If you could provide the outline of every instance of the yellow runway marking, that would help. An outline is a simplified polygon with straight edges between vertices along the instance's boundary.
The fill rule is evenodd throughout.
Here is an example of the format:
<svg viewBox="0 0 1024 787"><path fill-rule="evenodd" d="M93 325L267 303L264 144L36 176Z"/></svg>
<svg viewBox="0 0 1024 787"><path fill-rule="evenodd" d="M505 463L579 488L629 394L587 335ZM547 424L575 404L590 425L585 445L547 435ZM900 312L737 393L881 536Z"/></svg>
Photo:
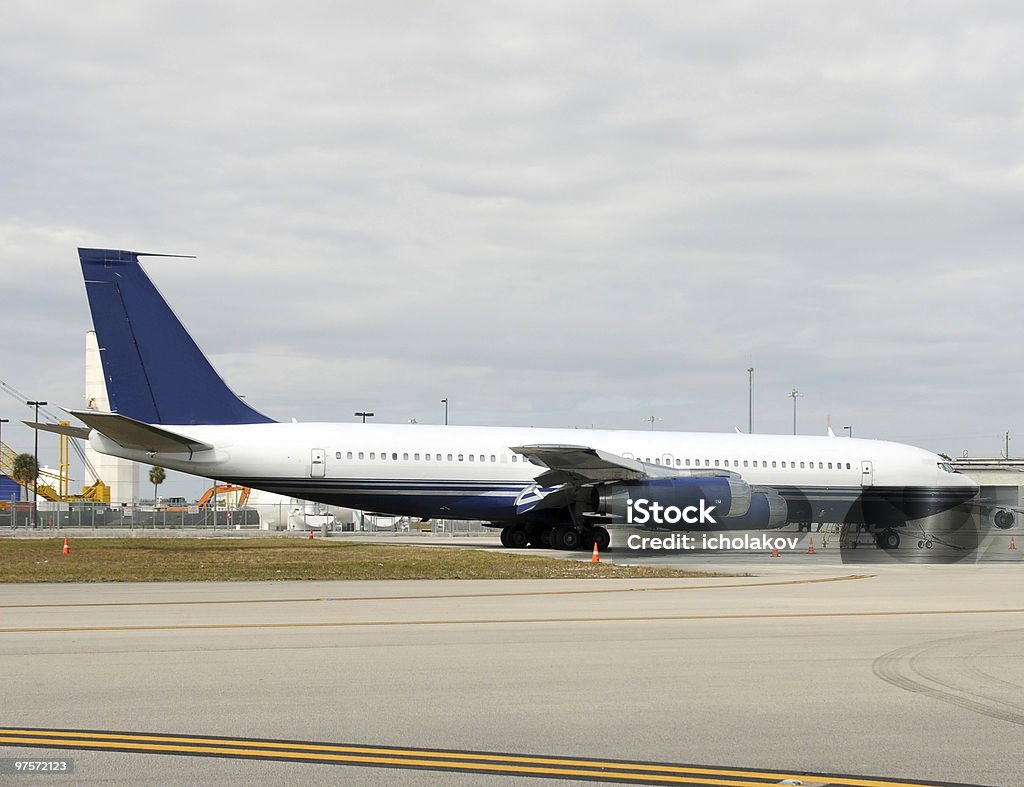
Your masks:
<svg viewBox="0 0 1024 787"><path fill-rule="evenodd" d="M596 759L551 757L482 752L452 751L291 741L182 736L138 733L0 728L0 745L165 754L341 764L347 765L558 778L571 777L591 780L654 784L669 783L743 787L777 783L784 779L827 783L847 787L932 787L918 782L849 776L825 776L814 774L722 768L668 763L636 762Z"/></svg>
<svg viewBox="0 0 1024 787"><path fill-rule="evenodd" d="M55 633L229 630L380 627L413 626L503 625L512 624L628 622L691 622L733 620L805 619L820 618L879 617L984 614L1024 614L1024 608L994 608L985 609L854 611L771 613L731 613L704 615L696 614L674 615L517 618L497 619L445 619L305 622L124 625L61 627L22 627L0 628L0 634L35 633Z"/></svg>
<svg viewBox="0 0 1024 787"><path fill-rule="evenodd" d="M186 600L50 603L0 604L1 609L153 606L196 605L212 605L330 602L437 600L453 599L583 595L640 592L663 592L697 590L749 588L814 584L868 579L874 575L854 574L819 578L701 585L687 585L640 587L622 587L542 591L520 591L418 595L359 596L264 599ZM624 580L605 580L616 582Z"/></svg>

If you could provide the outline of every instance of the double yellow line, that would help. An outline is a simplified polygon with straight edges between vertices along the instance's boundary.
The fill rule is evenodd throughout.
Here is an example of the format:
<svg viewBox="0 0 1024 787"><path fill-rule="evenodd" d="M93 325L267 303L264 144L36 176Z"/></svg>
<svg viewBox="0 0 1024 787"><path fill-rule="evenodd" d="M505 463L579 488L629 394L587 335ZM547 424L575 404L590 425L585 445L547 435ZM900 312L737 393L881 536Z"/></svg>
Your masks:
<svg viewBox="0 0 1024 787"><path fill-rule="evenodd" d="M787 779L813 784L841 785L845 787L934 787L934 784L893 780L681 765L577 758L564 758L481 752L452 751L292 741L168 735L140 733L62 730L0 727L0 746L57 748L289 761L501 775L517 775L544 778L571 778L620 783L711 785L718 787L748 787L755 785L775 784Z"/></svg>

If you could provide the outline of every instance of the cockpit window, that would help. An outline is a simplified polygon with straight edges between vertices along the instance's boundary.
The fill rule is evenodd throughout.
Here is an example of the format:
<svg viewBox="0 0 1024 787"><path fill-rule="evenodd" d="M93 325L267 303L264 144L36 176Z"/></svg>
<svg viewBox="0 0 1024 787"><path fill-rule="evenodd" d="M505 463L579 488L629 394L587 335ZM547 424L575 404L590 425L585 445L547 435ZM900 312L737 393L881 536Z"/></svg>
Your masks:
<svg viewBox="0 0 1024 787"><path fill-rule="evenodd" d="M937 463L938 467L945 472L950 473L954 473L956 472L950 463L945 462Z"/></svg>

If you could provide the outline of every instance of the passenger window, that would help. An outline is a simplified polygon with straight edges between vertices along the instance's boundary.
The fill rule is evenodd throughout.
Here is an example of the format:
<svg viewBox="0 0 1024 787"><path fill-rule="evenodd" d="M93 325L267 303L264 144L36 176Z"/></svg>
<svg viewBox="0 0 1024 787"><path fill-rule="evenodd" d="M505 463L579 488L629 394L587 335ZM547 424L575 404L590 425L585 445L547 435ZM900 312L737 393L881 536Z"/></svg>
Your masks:
<svg viewBox="0 0 1024 787"><path fill-rule="evenodd" d="M374 460L376 458L375 453L376 452L370 452L369 456L370 460Z"/></svg>
<svg viewBox="0 0 1024 787"><path fill-rule="evenodd" d="M363 460L364 458L364 452L360 451L359 453L358 451L358 458L359 460Z"/></svg>
<svg viewBox="0 0 1024 787"><path fill-rule="evenodd" d="M475 460L475 455L470 454L469 456L469 460L470 462L474 462Z"/></svg>
<svg viewBox="0 0 1024 787"><path fill-rule="evenodd" d="M337 453L336 451L336 459L340 459L339 460L342 458L342 454L339 450Z"/></svg>
<svg viewBox="0 0 1024 787"><path fill-rule="evenodd" d="M776 468L777 466L777 462L773 460L771 464L772 468Z"/></svg>
<svg viewBox="0 0 1024 787"><path fill-rule="evenodd" d="M464 462L464 455L460 453L459 455L458 453L458 461L462 462L463 460ZM472 460L472 455L471 458Z"/></svg>
<svg viewBox="0 0 1024 787"><path fill-rule="evenodd" d="M676 458L675 461L676 467L681 466L681 460L678 458Z"/></svg>
<svg viewBox="0 0 1024 787"><path fill-rule="evenodd" d="M511 462L516 463L518 460L518 455L514 454L513 454L511 458Z"/></svg>
<svg viewBox="0 0 1024 787"><path fill-rule="evenodd" d="M781 467L785 469L787 466L786 462L784 461L781 462Z"/></svg>
<svg viewBox="0 0 1024 787"><path fill-rule="evenodd" d="M832 462L828 462L827 465L827 469L832 469Z"/></svg>
<svg viewBox="0 0 1024 787"><path fill-rule="evenodd" d="M419 461L420 459L420 454L418 453L414 453L414 461Z"/></svg>
<svg viewBox="0 0 1024 787"><path fill-rule="evenodd" d="M800 468L803 469L805 468L805 462L801 461L800 464Z"/></svg>
<svg viewBox="0 0 1024 787"><path fill-rule="evenodd" d="M686 459L685 462L685 466L689 467L691 465L691 461L690 459Z"/></svg>
<svg viewBox="0 0 1024 787"><path fill-rule="evenodd" d="M491 463L496 462L496 457L495 455L491 455L490 458Z"/></svg>
<svg viewBox="0 0 1024 787"><path fill-rule="evenodd" d="M847 470L851 469L851 465L850 463L846 463L846 468Z"/></svg>
<svg viewBox="0 0 1024 787"><path fill-rule="evenodd" d="M403 453L403 460L406 461L409 459L409 454L407 453Z"/></svg>
<svg viewBox="0 0 1024 787"><path fill-rule="evenodd" d="M431 456L429 453L425 453L427 454L424 454L424 460L427 461L431 461Z"/></svg>
<svg viewBox="0 0 1024 787"><path fill-rule="evenodd" d="M744 460L743 463L743 467L745 467L745 468L749 466L749 460Z"/></svg>
<svg viewBox="0 0 1024 787"><path fill-rule="evenodd" d="M393 452L392 455L392 459L396 461L397 461L398 457L398 456L397 452Z"/></svg>
<svg viewBox="0 0 1024 787"><path fill-rule="evenodd" d="M449 453L448 455L447 453L447 460L448 462L452 462L453 460L453 454ZM461 461L461 456L460 459Z"/></svg>
<svg viewBox="0 0 1024 787"><path fill-rule="evenodd" d="M348 460L352 460L353 458L353 452L349 451L348 453L347 451L347 458Z"/></svg>
<svg viewBox="0 0 1024 787"><path fill-rule="evenodd" d="M818 469L823 469L823 464L822 462L818 462Z"/></svg>

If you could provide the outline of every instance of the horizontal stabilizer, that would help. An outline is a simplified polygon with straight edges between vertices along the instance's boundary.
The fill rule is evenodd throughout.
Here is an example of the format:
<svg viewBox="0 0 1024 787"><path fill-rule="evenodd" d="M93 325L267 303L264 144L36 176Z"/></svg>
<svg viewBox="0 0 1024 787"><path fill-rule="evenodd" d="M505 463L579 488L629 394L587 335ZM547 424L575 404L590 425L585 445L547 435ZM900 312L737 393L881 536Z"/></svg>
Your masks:
<svg viewBox="0 0 1024 787"><path fill-rule="evenodd" d="M213 448L210 444L117 414L90 410L71 410L70 413L94 429L123 447L155 453L192 453Z"/></svg>
<svg viewBox="0 0 1024 787"><path fill-rule="evenodd" d="M88 439L91 430L87 428L63 424L54 424L23 421L25 425L31 428L39 430L68 436L79 439Z"/></svg>

